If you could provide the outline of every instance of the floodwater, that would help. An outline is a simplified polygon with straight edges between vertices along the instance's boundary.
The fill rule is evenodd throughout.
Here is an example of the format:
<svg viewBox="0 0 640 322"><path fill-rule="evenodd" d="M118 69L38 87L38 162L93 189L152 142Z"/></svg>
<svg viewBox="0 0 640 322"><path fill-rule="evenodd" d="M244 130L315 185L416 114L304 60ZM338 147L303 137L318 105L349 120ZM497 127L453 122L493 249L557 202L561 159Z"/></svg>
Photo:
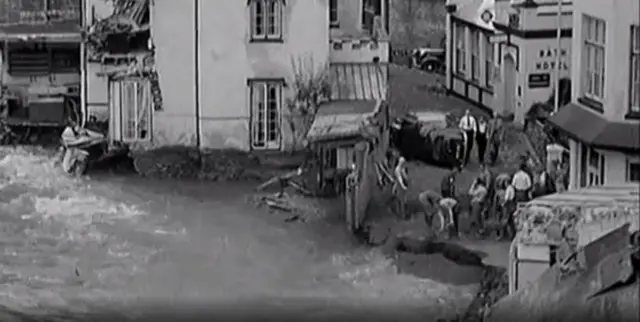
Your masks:
<svg viewBox="0 0 640 322"><path fill-rule="evenodd" d="M442 309L455 307L455 298L468 295L461 289L408 275L398 274L391 261L375 250L350 245L340 231L333 236L326 227L320 231L306 224L284 223L282 219L247 203L248 185L149 180L135 177L104 175L92 178L71 178L52 165L51 154L37 148L1 147L0 155L0 307L33 314L62 310L89 312L99 307L117 308L169 304L176 306L192 304L214 306L218 303L264 303L277 301L285 306L294 299L308 303L327 300L347 305L396 306L418 306Z"/></svg>

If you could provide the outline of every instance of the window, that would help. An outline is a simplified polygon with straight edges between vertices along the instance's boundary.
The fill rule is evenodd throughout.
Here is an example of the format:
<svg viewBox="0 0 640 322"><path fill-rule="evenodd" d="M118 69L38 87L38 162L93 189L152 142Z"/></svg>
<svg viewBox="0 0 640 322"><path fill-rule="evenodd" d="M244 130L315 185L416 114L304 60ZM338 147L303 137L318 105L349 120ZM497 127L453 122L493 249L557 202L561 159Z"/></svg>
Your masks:
<svg viewBox="0 0 640 322"><path fill-rule="evenodd" d="M484 38L485 72L485 83L488 88L493 88L494 76L495 72L494 55L494 45L490 41L490 34L485 34Z"/></svg>
<svg viewBox="0 0 640 322"><path fill-rule="evenodd" d="M329 0L329 16L330 26L331 28L335 28L339 27L338 8L338 0Z"/></svg>
<svg viewBox="0 0 640 322"><path fill-rule="evenodd" d="M251 83L251 146L255 149L280 149L280 120L281 102L282 82L276 81L256 81Z"/></svg>
<svg viewBox="0 0 640 322"><path fill-rule="evenodd" d="M471 46L471 79L474 81L478 81L479 75L480 65L479 56L480 52L479 43L479 39L480 33L476 30L471 30L470 34Z"/></svg>
<svg viewBox="0 0 640 322"><path fill-rule="evenodd" d="M150 81L146 80L138 79L115 80L110 83L110 102L111 106L117 110L120 115L120 139L125 142L148 141L152 138L150 132L151 126L152 101Z"/></svg>
<svg viewBox="0 0 640 322"><path fill-rule="evenodd" d="M43 76L55 73L80 73L80 47L76 44L23 44L10 47L8 51L8 72L10 75L23 76Z"/></svg>
<svg viewBox="0 0 640 322"><path fill-rule="evenodd" d="M282 0L251 0L251 36L252 40L282 40L282 35L281 25L282 23Z"/></svg>
<svg viewBox="0 0 640 322"><path fill-rule="evenodd" d="M626 177L626 181L629 182L640 182L640 156L629 156L627 158Z"/></svg>
<svg viewBox="0 0 640 322"><path fill-rule="evenodd" d="M362 12L362 29L370 32L374 32L375 17L382 17L382 0L365 0L361 2L363 3Z"/></svg>
<svg viewBox="0 0 640 322"><path fill-rule="evenodd" d="M629 107L630 109L629 113L640 113L640 26L636 25L631 27L631 45L630 80L630 103Z"/></svg>
<svg viewBox="0 0 640 322"><path fill-rule="evenodd" d="M596 151L596 150L585 145L581 145L581 173L580 184L582 187L591 186L603 185L605 181L604 179L605 173L605 160L604 155Z"/></svg>
<svg viewBox="0 0 640 322"><path fill-rule="evenodd" d="M583 49L583 87L582 91L584 96L588 98L600 101L604 98L605 59L605 50L606 32L605 21L585 15L583 18L583 36L584 40Z"/></svg>
<svg viewBox="0 0 640 322"><path fill-rule="evenodd" d="M464 74L466 69L465 54L465 26L458 24L454 24L454 37L456 46L455 49L455 54L456 72L460 74Z"/></svg>

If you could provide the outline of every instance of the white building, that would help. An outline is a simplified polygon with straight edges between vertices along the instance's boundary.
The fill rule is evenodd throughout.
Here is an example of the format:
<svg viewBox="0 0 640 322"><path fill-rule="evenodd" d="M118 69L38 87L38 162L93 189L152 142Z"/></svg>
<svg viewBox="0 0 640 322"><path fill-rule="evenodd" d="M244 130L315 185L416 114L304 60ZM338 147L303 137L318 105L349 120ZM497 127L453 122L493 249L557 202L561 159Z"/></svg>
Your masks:
<svg viewBox="0 0 640 322"><path fill-rule="evenodd" d="M580 0L573 2L573 41L572 66L581 66L572 70L572 102L550 118L551 123L570 137L570 160L571 164L570 187L574 188L592 185L615 184L640 181L640 96L640 3L636 0L601 1L597 0Z"/></svg>
<svg viewBox="0 0 640 322"><path fill-rule="evenodd" d="M512 114L517 122L522 122L529 108L535 103L551 101L554 89L556 55L560 54L561 78L569 79L571 66L572 6L571 2L563 3L560 20L557 16L557 0L532 0L510 1L488 0L481 1L461 0L448 0L447 36L447 86L450 92L485 109L505 114ZM561 92L569 92L569 82L562 82ZM557 33L559 23L561 36L560 44L561 50L557 51L558 46Z"/></svg>

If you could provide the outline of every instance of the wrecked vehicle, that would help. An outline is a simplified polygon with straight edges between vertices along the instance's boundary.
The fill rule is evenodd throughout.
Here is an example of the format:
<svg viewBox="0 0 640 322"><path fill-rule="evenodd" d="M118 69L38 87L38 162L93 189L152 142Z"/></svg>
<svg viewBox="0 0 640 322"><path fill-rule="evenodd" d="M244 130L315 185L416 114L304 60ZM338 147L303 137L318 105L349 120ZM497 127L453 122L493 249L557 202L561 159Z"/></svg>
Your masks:
<svg viewBox="0 0 640 322"><path fill-rule="evenodd" d="M459 165L464 158L465 149L466 135L462 130L455 128L446 128L446 114L434 112L419 112L405 115L396 119L392 125L391 130L391 144L406 160L415 160L432 165L450 168Z"/></svg>
<svg viewBox="0 0 640 322"><path fill-rule="evenodd" d="M64 171L70 174L78 176L84 175L92 164L105 161L128 153L128 149L122 145L110 145L105 135L96 131L75 126L70 125L65 128L61 136L61 145L59 152L58 161Z"/></svg>

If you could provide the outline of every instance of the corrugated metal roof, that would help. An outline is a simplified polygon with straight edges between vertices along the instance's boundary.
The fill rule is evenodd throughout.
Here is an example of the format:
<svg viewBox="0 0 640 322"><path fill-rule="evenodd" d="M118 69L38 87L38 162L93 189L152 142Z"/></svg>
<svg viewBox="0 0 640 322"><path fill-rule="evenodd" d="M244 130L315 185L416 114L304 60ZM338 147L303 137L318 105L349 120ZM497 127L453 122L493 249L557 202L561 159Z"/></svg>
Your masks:
<svg viewBox="0 0 640 322"><path fill-rule="evenodd" d="M368 118L375 111L376 105L376 101L368 101L362 100L360 101L339 101L327 102L320 107L312 125L307 135L307 140L312 141L329 140L360 135L361 128Z"/></svg>
<svg viewBox="0 0 640 322"><path fill-rule="evenodd" d="M627 204L640 204L640 186L633 184L628 185L591 187L567 191L537 198L528 203L528 205L545 204L592 205L612 203Z"/></svg>
<svg viewBox="0 0 640 322"><path fill-rule="evenodd" d="M335 63L330 65L331 96L331 100L386 100L388 84L388 70L387 65L376 63Z"/></svg>

